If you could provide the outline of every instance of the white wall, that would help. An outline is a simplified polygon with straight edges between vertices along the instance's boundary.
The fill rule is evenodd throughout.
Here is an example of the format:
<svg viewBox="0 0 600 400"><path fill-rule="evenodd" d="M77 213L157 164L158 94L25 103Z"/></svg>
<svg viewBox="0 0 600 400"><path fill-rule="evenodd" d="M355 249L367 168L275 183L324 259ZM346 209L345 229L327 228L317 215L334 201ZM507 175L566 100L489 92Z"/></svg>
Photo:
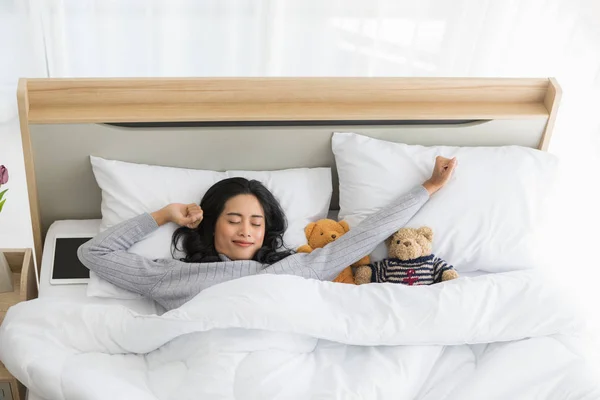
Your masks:
<svg viewBox="0 0 600 400"><path fill-rule="evenodd" d="M2 190L9 189L5 196L6 202L0 215L0 248L10 248L33 247L30 215L21 141L18 119L15 113L0 125L0 164L6 165L9 170L9 182L2 186Z"/></svg>
<svg viewBox="0 0 600 400"><path fill-rule="evenodd" d="M43 54L43 44L38 15L30 7L29 3L17 0L2 0L0 4L0 165L5 165L9 171L9 182L1 188L10 190L4 195L7 200L0 215L0 248L10 248L33 247L28 198L19 125L16 98L18 77L46 77L46 65Z"/></svg>

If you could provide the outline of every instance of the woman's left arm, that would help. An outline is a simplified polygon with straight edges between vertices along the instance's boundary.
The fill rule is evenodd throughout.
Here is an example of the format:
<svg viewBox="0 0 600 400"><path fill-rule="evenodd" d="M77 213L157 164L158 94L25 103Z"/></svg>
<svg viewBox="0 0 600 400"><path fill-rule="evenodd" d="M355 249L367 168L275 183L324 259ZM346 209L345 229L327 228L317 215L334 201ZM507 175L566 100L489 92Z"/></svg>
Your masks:
<svg viewBox="0 0 600 400"><path fill-rule="evenodd" d="M296 262L298 266L311 269L323 280L332 280L345 268L372 252L378 244L382 242L404 225L420 210L430 197L434 193L445 185L449 179L456 164L456 158L450 159L438 156L435 161L435 165L430 179L398 198L389 206L382 209L368 217L355 227L335 241L330 243L322 248L314 250L310 253L298 253L289 257L291 262Z"/></svg>
<svg viewBox="0 0 600 400"><path fill-rule="evenodd" d="M398 199L392 204L371 215L338 239L322 248L315 249L310 253L297 253L289 257L304 267L313 269L321 280L332 280L345 268L373 251L377 245L385 240L398 229L406 224L421 208L429 198L428 190L420 185Z"/></svg>

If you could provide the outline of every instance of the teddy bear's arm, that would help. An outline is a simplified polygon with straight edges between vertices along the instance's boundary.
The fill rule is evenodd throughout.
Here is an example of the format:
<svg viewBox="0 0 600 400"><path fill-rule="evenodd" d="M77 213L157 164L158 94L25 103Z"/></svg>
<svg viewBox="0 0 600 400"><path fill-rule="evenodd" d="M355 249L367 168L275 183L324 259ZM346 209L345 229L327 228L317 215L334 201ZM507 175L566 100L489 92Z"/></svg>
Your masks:
<svg viewBox="0 0 600 400"><path fill-rule="evenodd" d="M449 270L445 270L442 274L442 279L440 280L444 281L456 279L459 277L457 272L453 269L447 269Z"/></svg>
<svg viewBox="0 0 600 400"><path fill-rule="evenodd" d="M434 282L437 283L447 280L458 278L458 274L455 270L453 266L442 259L436 256L433 261L434 265ZM453 272L451 274L445 272L449 272Z"/></svg>
<svg viewBox="0 0 600 400"><path fill-rule="evenodd" d="M297 252L302 253L311 253L313 249L312 248L310 245L306 244L301 246L297 249Z"/></svg>
<svg viewBox="0 0 600 400"><path fill-rule="evenodd" d="M353 264L352 263L352 267L357 267L370 264L371 263L369 254L359 260Z"/></svg>
<svg viewBox="0 0 600 400"><path fill-rule="evenodd" d="M370 265L364 265L357 267L354 273L354 278L355 284L359 285L364 284L370 283L372 279L372 274L373 272Z"/></svg>

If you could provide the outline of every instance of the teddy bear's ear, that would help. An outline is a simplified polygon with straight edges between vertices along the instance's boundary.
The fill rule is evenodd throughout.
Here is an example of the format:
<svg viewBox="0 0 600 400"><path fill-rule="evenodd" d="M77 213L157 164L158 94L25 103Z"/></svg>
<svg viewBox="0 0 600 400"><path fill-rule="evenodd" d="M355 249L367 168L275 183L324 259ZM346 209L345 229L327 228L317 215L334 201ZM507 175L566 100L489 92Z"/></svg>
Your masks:
<svg viewBox="0 0 600 400"><path fill-rule="evenodd" d="M347 233L350 229L349 225L346 221L342 220L343 221L339 221L339 223L342 227L344 231L345 232Z"/></svg>
<svg viewBox="0 0 600 400"><path fill-rule="evenodd" d="M422 227L418 229L417 232L422 235L426 237L425 238L431 242L432 242L433 238L433 232L431 228L427 227Z"/></svg>
<svg viewBox="0 0 600 400"><path fill-rule="evenodd" d="M305 228L305 235L307 239L310 237L314 229L317 225L315 222L310 222Z"/></svg>

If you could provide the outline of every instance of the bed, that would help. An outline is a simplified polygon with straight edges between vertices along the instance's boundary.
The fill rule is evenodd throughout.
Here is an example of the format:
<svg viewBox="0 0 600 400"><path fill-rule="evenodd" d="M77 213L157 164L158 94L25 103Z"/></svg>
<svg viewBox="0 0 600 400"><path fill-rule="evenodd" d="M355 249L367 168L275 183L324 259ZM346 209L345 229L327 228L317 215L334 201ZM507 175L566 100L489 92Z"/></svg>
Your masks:
<svg viewBox="0 0 600 400"><path fill-rule="evenodd" d="M600 398L600 390L579 335L581 321L544 278L542 254L530 251L545 215L543 209L557 165L547 151L560 99L560 87L554 79L428 78L248 78L158 79L22 79L19 86L19 108L37 265L40 272L40 299L12 308L0 330L0 356L8 369L30 389L30 398L90 399L95 398L405 398L434 399L503 398ZM266 275L232 280L204 291L180 308L163 314L152 302L108 287L97 278L88 285L50 286L49 282L50 238L61 232L102 230L169 200L170 185L183 175L204 182L238 174L259 174L283 199L293 233L312 218L325 217L347 219L353 227L423 177L434 153L459 157L457 173L447 192L437 194L411 221L412 226L434 225L436 252L454 262L461 276L458 280L425 287L384 284L354 286L288 276ZM486 171L498 180L494 186L481 185L471 202L451 200ZM134 251L155 258L172 230L163 230ZM384 258L383 243L371 254ZM391 180L398 182L392 191L384 184ZM179 196L197 197L198 193L179 192ZM496 203L493 196L512 191ZM497 174L501 165L510 179ZM276 175L294 169L297 175Z"/></svg>

